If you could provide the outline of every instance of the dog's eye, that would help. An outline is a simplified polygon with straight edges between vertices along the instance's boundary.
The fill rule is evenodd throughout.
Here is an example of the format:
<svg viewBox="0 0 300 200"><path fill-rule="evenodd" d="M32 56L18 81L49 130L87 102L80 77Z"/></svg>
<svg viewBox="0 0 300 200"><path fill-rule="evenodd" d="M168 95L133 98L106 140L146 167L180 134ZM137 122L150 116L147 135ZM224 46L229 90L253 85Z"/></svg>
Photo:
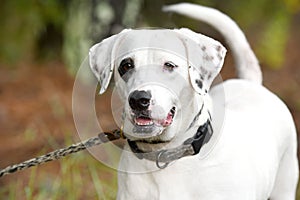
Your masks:
<svg viewBox="0 0 300 200"><path fill-rule="evenodd" d="M130 58L126 58L122 60L118 69L118 71L121 77L123 77L126 73L134 68L134 63L132 59Z"/></svg>
<svg viewBox="0 0 300 200"><path fill-rule="evenodd" d="M173 69L178 67L178 66L172 62L168 61L169 62L165 62L164 65L164 69L165 69L171 72L171 71L175 70Z"/></svg>

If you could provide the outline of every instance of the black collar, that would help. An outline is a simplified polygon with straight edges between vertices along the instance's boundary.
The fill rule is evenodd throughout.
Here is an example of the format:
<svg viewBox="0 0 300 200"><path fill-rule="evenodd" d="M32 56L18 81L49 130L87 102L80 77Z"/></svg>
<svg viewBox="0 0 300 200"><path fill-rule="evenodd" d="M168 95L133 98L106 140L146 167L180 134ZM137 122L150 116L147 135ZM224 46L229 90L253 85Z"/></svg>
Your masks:
<svg viewBox="0 0 300 200"><path fill-rule="evenodd" d="M157 167L162 169L163 168L167 167L168 164L173 161L189 155L195 155L199 153L203 145L209 141L213 133L213 131L210 120L207 120L207 122L199 127L197 131L193 137L189 138L183 142L183 144L177 147L170 149L162 150L154 152L145 152L142 150L138 148L136 141L132 141L128 139L127 140L130 147L132 151L139 159L143 159L144 158L149 160L156 161L156 163ZM165 163L163 165L159 164L161 163Z"/></svg>

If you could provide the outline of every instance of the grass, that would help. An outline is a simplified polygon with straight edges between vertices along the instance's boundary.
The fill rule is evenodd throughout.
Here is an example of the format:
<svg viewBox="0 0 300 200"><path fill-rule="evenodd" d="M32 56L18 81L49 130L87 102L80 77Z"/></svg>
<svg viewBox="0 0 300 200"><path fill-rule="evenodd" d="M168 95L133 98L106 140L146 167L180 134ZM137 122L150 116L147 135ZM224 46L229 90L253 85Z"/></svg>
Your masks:
<svg viewBox="0 0 300 200"><path fill-rule="evenodd" d="M300 200L300 184L298 183L297 191L296 196L296 200ZM298 181L299 181L299 180L298 179Z"/></svg>
<svg viewBox="0 0 300 200"><path fill-rule="evenodd" d="M0 199L19 200L19 199L34 200L46 200L44 199L59 200L63 199L65 200L88 199L115 199L116 197L117 186L116 171L105 166L95 159L87 152L81 152L74 155L71 155L59 161L55 161L52 163L48 163L41 166L32 168L6 177L5 185L1 185L0 190ZM70 144L70 142L66 142L66 146Z"/></svg>

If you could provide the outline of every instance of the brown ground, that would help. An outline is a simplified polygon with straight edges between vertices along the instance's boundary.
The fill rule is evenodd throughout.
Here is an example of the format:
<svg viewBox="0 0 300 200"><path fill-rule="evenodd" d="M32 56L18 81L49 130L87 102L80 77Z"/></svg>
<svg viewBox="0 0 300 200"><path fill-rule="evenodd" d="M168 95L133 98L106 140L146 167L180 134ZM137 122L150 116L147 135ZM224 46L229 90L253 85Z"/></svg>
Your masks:
<svg viewBox="0 0 300 200"><path fill-rule="evenodd" d="M54 62L49 64L26 64L14 69L3 66L0 67L0 169L10 164L22 161L33 157L42 150L48 151L54 148L58 148L63 146L66 133L73 133L74 137L74 141L78 141L75 131L72 116L72 90L74 78L70 77L62 64ZM296 27L290 38L286 52L286 61L284 67L278 70L271 70L264 67L264 84L271 90L280 96L287 104L291 110L296 122L298 129L298 133L300 133L300 51L300 29ZM232 72L228 72L233 68L228 68L224 68L223 77L231 76ZM105 106L101 108L111 109L107 100ZM6 181L9 181L9 177L0 181L3 185ZM231 63L227 61L227 66Z"/></svg>
<svg viewBox="0 0 300 200"><path fill-rule="evenodd" d="M0 150L0 166L3 167L8 164L28 158L35 152L39 152L43 147L47 140L50 134L58 141L62 140L66 132L74 131L74 127L72 122L71 105L71 100L73 80L65 71L63 66L58 63L53 63L46 66L41 66L25 65L15 69L1 68L0 77L0 125L1 129L0 138L1 143ZM24 141L24 134L28 134L28 140Z"/></svg>

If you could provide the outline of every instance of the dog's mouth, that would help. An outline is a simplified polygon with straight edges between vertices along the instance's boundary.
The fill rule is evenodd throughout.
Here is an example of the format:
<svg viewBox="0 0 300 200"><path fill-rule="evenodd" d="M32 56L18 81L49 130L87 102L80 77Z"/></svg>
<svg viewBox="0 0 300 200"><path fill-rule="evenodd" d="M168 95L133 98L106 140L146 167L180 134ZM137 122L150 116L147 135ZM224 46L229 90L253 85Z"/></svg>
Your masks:
<svg viewBox="0 0 300 200"><path fill-rule="evenodd" d="M171 125L173 121L176 112L176 108L177 107L173 106L168 113L165 119L155 119L151 118L150 111L145 111L137 113L133 113L133 121L135 126L141 127L145 127L158 126L167 127Z"/></svg>

